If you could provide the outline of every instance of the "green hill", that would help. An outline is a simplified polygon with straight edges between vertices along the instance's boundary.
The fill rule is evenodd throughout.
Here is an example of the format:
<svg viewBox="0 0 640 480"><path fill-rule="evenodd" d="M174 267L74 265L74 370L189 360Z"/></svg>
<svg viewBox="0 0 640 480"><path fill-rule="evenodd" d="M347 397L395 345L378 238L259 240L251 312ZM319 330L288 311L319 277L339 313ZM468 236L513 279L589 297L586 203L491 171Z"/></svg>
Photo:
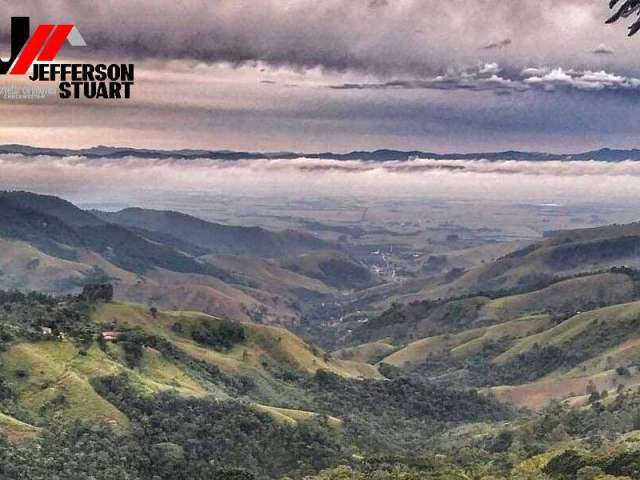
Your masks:
<svg viewBox="0 0 640 480"><path fill-rule="evenodd" d="M470 329L497 324L528 315L541 314L562 315L601 306L627 302L638 297L638 283L633 273L615 270L611 272L580 276L563 280L550 280L543 288L513 295L510 290L501 295L495 292L488 294L493 296L470 296L449 300L432 301L428 300L412 302L406 305L396 304L386 311L357 328L353 333L353 339L358 342L367 342L390 337L398 341L409 341L432 336L460 332Z"/></svg>
<svg viewBox="0 0 640 480"><path fill-rule="evenodd" d="M425 446L450 425L474 421L497 421L511 417L510 409L473 391L444 388L405 378L384 380L373 364L336 358L282 328L246 322L242 323L191 311L159 311L138 305L108 302L108 286L83 290L81 295L56 298L35 293L0 292L0 474L7 464L22 474L47 471L43 459L73 456L73 463L63 462L59 470L70 476L93 467L105 456L113 458L118 477L136 471L143 479L146 471L161 472L164 477L175 474L158 458L159 452L178 454L179 473L217 478L225 468L244 468L260 477L302 476L360 454L375 454L387 451L406 453ZM15 448L3 443L3 434L12 443L22 445ZM126 451L138 452L136 458L128 458ZM30 462L19 452L29 452ZM75 474L65 470L75 464ZM83 462L76 460L81 451Z"/></svg>
<svg viewBox="0 0 640 480"><path fill-rule="evenodd" d="M640 266L640 222L624 225L616 225L587 229L555 232L543 241L508 254L490 263L470 270L459 278L435 287L430 286L420 293L431 298L443 298L457 295L520 288L530 288L541 283L548 282L553 278L570 276L580 273L605 270L615 267L624 266L634 268Z"/></svg>
<svg viewBox="0 0 640 480"><path fill-rule="evenodd" d="M640 302L637 301L563 314L544 313L518 317L523 299L517 296L489 301L481 308L486 312L501 311L500 321L485 327L468 328L457 332L423 338L409 343L381 359L379 363L399 367L407 373L440 382L491 387L497 398L523 406L539 409L556 400L585 403L588 396L585 392L588 385L593 384L598 391L609 390L614 397L619 384L635 388L640 382L636 371L640 354ZM506 321L504 313L513 305L519 306L514 310L516 318ZM507 310L496 310L496 301L500 307Z"/></svg>

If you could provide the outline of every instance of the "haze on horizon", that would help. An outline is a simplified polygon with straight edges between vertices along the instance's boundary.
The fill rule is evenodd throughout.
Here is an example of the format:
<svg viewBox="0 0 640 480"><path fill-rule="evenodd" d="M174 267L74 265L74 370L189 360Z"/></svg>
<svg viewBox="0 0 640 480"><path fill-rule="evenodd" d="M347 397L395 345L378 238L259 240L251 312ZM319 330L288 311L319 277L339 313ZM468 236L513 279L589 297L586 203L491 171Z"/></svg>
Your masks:
<svg viewBox="0 0 640 480"><path fill-rule="evenodd" d="M258 10L253 2L236 0L155 2L153 7L120 0L110 0L90 5L66 0L13 2L1 0L0 54L6 52L11 16L31 15L33 25L46 21L75 23L89 46L81 52L66 46L61 61L136 62L134 100L121 102L1 101L4 114L0 120L0 142L70 148L109 145L172 149L191 148L314 152L390 148L446 152L492 151L510 149L566 152L605 147L634 148L640 123L636 114L640 88L640 66L636 63L638 38L626 38L626 24L604 25L609 12L606 0L511 0L507 3L496 0L353 0L265 0ZM1 78L0 86L16 79Z"/></svg>

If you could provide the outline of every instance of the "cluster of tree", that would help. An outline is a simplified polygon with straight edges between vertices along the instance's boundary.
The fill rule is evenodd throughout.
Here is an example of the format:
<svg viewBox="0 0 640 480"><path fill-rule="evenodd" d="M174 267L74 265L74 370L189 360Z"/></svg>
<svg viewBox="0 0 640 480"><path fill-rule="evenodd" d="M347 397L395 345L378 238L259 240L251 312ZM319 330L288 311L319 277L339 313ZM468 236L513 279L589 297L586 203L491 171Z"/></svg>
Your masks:
<svg viewBox="0 0 640 480"><path fill-rule="evenodd" d="M199 343L213 348L220 351L225 351L230 349L236 344L244 341L246 337L243 326L239 323L226 319L220 321L207 320L200 323L192 329L191 334L192 339Z"/></svg>
<svg viewBox="0 0 640 480"><path fill-rule="evenodd" d="M348 465L342 465L322 472L318 475L306 480L367 480L371 479L380 480L465 480L469 478L464 470L447 462L439 461L428 458L408 459L390 457L392 458L370 459Z"/></svg>
<svg viewBox="0 0 640 480"><path fill-rule="evenodd" d="M61 297L56 298L36 293L25 294L18 292L0 292L0 349L4 348L15 339L26 339L32 341L54 338L66 335L83 344L91 343L96 337L98 328L89 318L92 306L98 300L106 300L110 297L109 293L113 288L109 285L104 286L87 287L82 295Z"/></svg>
<svg viewBox="0 0 640 480"><path fill-rule="evenodd" d="M175 478L193 479L206 478L214 478L218 480L256 480L255 476L243 468L218 467L210 466L202 476L185 476L181 467L186 460L184 448L170 442L159 442L150 446L139 443L137 439L131 436L120 436L109 429L100 426L78 423L71 425L55 424L33 443L13 445L0 438L0 478L8 480L148 480Z"/></svg>
<svg viewBox="0 0 640 480"><path fill-rule="evenodd" d="M479 386L508 385L517 385L532 382L560 368L568 368L577 364L584 358L581 354L570 349L553 346L542 346L535 344L531 350L518 354L511 360L503 364L496 365L491 362L491 358L485 357L479 362L477 357L466 360L464 366L470 374L470 380L472 384Z"/></svg>
<svg viewBox="0 0 640 480"><path fill-rule="evenodd" d="M276 422L270 415L258 412L249 406L235 401L222 402L209 398L184 398L167 392L154 397L142 396L130 384L126 376L105 377L93 385L97 391L126 414L132 423L131 434L120 441L137 445L138 457L134 468L140 478L151 479L157 477L163 479L186 478L217 478L215 473L224 468L243 468L259 477L278 478L283 475L298 475L311 473L335 464L346 457L348 447L339 434L323 417L293 426Z"/></svg>
<svg viewBox="0 0 640 480"><path fill-rule="evenodd" d="M113 285L106 283L108 284L90 284L84 286L79 298L85 301L93 303L98 301L111 302L113 299L114 294L114 290Z"/></svg>
<svg viewBox="0 0 640 480"><path fill-rule="evenodd" d="M365 288L372 285L373 281L373 277L369 269L353 261L348 261L338 258L330 258L319 263L318 267L321 273L317 276L328 284L339 289Z"/></svg>
<svg viewBox="0 0 640 480"><path fill-rule="evenodd" d="M387 381L346 379L320 369L315 375L302 381L301 386L309 398L308 403L300 407L343 419L345 433L353 444L358 446L362 451L372 454L391 453L404 454L426 448L436 435L452 425L467 422L504 420L511 417L513 413L509 407L474 391L459 390L426 383L422 380L403 377Z"/></svg>

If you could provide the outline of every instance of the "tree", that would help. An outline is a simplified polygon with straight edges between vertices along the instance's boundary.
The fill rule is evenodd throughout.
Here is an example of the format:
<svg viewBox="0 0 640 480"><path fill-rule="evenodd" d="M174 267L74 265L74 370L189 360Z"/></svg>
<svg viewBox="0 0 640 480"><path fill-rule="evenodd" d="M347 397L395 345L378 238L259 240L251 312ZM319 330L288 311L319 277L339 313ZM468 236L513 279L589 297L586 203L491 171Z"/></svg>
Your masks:
<svg viewBox="0 0 640 480"><path fill-rule="evenodd" d="M612 9L618 6L618 8L614 14L605 22L610 24L615 22L622 18L626 18L636 13L640 16L640 0L623 0L621 4L621 0L610 0L609 5ZM640 19L637 19L629 28L629 36L635 35L640 29Z"/></svg>
<svg viewBox="0 0 640 480"><path fill-rule="evenodd" d="M595 391L594 391L589 395L588 402L588 403L592 404L601 400L601 395L599 392Z"/></svg>
<svg viewBox="0 0 640 480"><path fill-rule="evenodd" d="M114 290L112 284L92 284L84 286L80 298L86 301L90 302L94 302L99 301L110 302L113 300Z"/></svg>
<svg viewBox="0 0 640 480"><path fill-rule="evenodd" d="M163 478L175 478L175 476L179 474L185 460L184 448L172 442L164 442L155 444L151 448L150 460L154 470Z"/></svg>

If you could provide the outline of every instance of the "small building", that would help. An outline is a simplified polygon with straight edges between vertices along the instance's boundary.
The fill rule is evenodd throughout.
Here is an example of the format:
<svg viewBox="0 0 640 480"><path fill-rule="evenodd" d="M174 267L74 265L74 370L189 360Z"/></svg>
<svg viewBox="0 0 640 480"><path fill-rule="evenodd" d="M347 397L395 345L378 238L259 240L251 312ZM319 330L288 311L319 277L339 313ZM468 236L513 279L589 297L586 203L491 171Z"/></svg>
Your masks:
<svg viewBox="0 0 640 480"><path fill-rule="evenodd" d="M122 336L124 332L116 331L105 331L101 333L101 338L105 341L117 342Z"/></svg>

